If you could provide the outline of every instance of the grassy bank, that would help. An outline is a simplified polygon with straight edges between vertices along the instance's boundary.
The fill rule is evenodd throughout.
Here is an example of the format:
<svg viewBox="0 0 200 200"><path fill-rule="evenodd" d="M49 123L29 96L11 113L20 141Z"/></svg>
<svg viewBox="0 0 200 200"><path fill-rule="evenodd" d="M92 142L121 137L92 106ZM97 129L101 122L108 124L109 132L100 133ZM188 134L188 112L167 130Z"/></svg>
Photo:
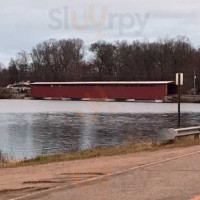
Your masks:
<svg viewBox="0 0 200 200"><path fill-rule="evenodd" d="M124 154L140 152L149 151L154 151L164 149L193 146L196 145L200 145L200 140L195 140L187 139L188 138L177 141L169 142L151 142L153 141L145 142L128 142L120 146L114 147L97 148L74 152L67 153L63 153L52 155L44 155L38 156L32 159L28 159L21 161L13 162L8 160L4 160L4 163L0 164L1 169L2 168L7 167L13 167L24 166L42 164L51 163L53 162L68 161L86 159L105 156L123 155Z"/></svg>

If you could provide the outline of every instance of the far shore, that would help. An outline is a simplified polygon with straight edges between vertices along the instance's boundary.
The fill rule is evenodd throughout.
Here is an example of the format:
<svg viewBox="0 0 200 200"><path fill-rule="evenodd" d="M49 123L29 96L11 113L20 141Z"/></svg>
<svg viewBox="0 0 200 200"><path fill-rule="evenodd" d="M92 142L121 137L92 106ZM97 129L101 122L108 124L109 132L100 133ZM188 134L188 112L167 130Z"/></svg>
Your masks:
<svg viewBox="0 0 200 200"><path fill-rule="evenodd" d="M164 101L160 100L120 100L102 99L80 99L79 101L87 101L104 102L139 102L143 102L150 103L148 102L161 103L177 103L178 101L178 96L176 95L170 95L172 96L167 96ZM0 97L0 99L9 100L17 100L15 99L22 100L33 100L35 99L26 94L4 94L6 95L1 94ZM181 102L184 103L200 103L200 95L194 95L182 94L181 97ZM61 99L47 98L45 99L39 99L42 100L55 100L76 101L74 100L78 101L77 99L67 99L65 98Z"/></svg>

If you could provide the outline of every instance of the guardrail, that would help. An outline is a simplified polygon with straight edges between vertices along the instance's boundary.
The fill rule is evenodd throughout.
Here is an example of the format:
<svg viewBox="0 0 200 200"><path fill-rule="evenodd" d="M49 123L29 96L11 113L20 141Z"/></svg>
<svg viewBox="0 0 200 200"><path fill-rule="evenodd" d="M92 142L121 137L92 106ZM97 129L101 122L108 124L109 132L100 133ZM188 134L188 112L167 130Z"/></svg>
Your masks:
<svg viewBox="0 0 200 200"><path fill-rule="evenodd" d="M170 128L172 129L164 129L161 134L162 140L172 140L183 137L190 136L194 136L194 139L199 138L200 138L200 126L196 126L198 127L181 128L177 129Z"/></svg>

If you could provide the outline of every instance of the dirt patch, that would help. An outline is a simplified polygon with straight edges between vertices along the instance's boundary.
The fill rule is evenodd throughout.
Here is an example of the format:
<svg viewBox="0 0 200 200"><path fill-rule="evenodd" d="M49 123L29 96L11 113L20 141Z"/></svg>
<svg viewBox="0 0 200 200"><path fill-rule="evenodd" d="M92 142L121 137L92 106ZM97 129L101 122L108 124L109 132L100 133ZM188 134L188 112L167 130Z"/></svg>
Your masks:
<svg viewBox="0 0 200 200"><path fill-rule="evenodd" d="M56 183L65 183L65 181L53 181L47 180L45 181L27 181L22 183L25 184L42 184L40 183L44 184L47 183L45 184L53 183L51 184Z"/></svg>
<svg viewBox="0 0 200 200"><path fill-rule="evenodd" d="M13 192L26 191L24 190L36 189L33 187L25 187L27 188L13 189L8 189L0 190L0 194L4 194Z"/></svg>
<svg viewBox="0 0 200 200"><path fill-rule="evenodd" d="M10 200L8 199L19 197L25 194L30 194L28 193L34 192L41 191L49 189L49 188L46 187L46 188L29 187L28 187L24 187L26 188L12 189L6 189L0 190L0 200Z"/></svg>
<svg viewBox="0 0 200 200"><path fill-rule="evenodd" d="M83 175L92 175L97 176L106 175L103 173L64 173L60 175L74 175L72 176L78 175L76 176Z"/></svg>

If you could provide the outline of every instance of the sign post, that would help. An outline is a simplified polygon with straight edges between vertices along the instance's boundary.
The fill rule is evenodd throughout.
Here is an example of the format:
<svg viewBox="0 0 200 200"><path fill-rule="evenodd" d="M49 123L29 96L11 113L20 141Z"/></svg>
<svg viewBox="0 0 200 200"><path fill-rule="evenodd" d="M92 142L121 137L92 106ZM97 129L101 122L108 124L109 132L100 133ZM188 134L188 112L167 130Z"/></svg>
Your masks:
<svg viewBox="0 0 200 200"><path fill-rule="evenodd" d="M176 76L176 85L178 85L178 128L180 128L181 124L181 114L180 116L181 112L181 85L183 85L183 73L177 73Z"/></svg>
<svg viewBox="0 0 200 200"><path fill-rule="evenodd" d="M197 79L195 68L194 70L194 95L196 95L196 77Z"/></svg>

